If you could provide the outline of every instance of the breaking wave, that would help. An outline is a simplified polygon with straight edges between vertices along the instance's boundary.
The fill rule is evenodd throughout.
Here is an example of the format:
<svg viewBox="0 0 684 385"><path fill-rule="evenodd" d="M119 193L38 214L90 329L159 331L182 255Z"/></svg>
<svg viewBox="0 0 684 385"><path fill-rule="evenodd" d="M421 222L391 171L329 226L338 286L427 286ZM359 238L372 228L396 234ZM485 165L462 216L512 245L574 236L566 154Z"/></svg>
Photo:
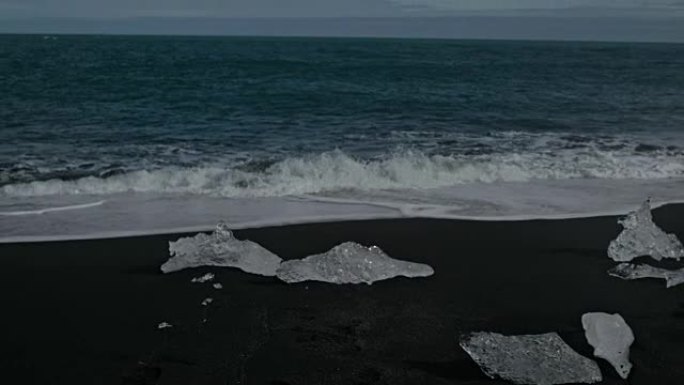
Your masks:
<svg viewBox="0 0 684 385"><path fill-rule="evenodd" d="M69 180L55 179L0 186L0 194L7 196L75 195L82 194L96 195L128 192L197 194L228 197L258 197L281 196L351 190L420 189L450 186L469 183L516 182L589 178L626 179L658 179L684 176L684 157L681 153L617 151L593 149L558 149L551 151L470 155L430 155L417 151L405 151L368 159L352 156L341 151L334 151L308 156L291 157L275 162L266 162L259 167L208 165L192 167L169 166L148 170L131 171L107 176L88 176Z"/></svg>

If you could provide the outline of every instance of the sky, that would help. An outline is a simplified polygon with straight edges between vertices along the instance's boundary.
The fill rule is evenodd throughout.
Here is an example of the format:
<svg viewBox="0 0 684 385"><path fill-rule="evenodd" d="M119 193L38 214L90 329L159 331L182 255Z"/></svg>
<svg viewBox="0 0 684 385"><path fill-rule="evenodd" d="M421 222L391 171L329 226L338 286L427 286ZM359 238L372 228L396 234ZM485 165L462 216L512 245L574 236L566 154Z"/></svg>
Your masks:
<svg viewBox="0 0 684 385"><path fill-rule="evenodd" d="M79 33L210 34L340 35L406 36L425 37L542 38L614 40L684 41L684 0L0 0L0 32ZM327 26L320 18L334 18L336 22ZM250 22L235 19L261 19Z"/></svg>

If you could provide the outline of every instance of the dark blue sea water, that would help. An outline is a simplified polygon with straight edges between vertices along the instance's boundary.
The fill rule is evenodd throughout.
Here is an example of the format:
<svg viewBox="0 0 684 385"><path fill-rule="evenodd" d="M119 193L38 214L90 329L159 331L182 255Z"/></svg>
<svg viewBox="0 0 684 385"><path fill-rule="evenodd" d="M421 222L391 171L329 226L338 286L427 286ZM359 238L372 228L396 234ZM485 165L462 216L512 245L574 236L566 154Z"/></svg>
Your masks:
<svg viewBox="0 0 684 385"><path fill-rule="evenodd" d="M0 195L17 196L159 192L202 194L227 197L271 196L332 191L438 187L480 182L607 178L663 179L684 176L684 45L422 40L61 36L4 36L0 37Z"/></svg>

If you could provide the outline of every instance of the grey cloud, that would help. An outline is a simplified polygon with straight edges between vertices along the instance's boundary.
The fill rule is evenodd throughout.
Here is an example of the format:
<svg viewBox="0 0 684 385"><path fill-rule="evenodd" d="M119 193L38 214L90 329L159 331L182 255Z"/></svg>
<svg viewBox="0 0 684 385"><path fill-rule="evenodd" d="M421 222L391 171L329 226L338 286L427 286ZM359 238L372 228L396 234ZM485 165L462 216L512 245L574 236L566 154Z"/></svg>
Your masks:
<svg viewBox="0 0 684 385"><path fill-rule="evenodd" d="M630 41L684 41L684 0L0 0L0 32L163 34L350 36L529 39L625 40Z"/></svg>
<svg viewBox="0 0 684 385"><path fill-rule="evenodd" d="M297 17L396 16L402 14L401 7L389 0L26 0L22 3L33 7L34 16L53 17L120 17L145 15L162 17L175 16L211 15L217 17Z"/></svg>
<svg viewBox="0 0 684 385"><path fill-rule="evenodd" d="M533 15L545 12L556 15L589 14L596 11L602 16L645 13L651 14L658 13L670 16L669 12L682 8L683 1L679 0L0 0L0 17L23 15L37 17L97 17L102 18L148 16L155 17L200 17L204 16L221 17L377 17L400 16L453 16L473 14L506 15Z"/></svg>
<svg viewBox="0 0 684 385"><path fill-rule="evenodd" d="M582 8L586 7L591 8L638 8L643 9L657 7L661 7L672 3L672 0L518 0L514 1L508 0L392 0L393 2L407 6L420 6L443 9L473 11L482 10L547 9L559 9Z"/></svg>
<svg viewBox="0 0 684 385"><path fill-rule="evenodd" d="M169 18L112 19L106 20L54 18L0 22L0 32L32 33L164 34L187 35L308 36L402 37L475 39L576 40L667 42L684 42L684 23L675 18L648 19L631 17L619 18L604 18L600 17L570 18L522 17L460 17L426 18L422 17L400 18L346 18L270 19L266 18L250 19L194 18L189 19Z"/></svg>
<svg viewBox="0 0 684 385"><path fill-rule="evenodd" d="M514 1L500 0L390 0L409 12L413 12L425 15L495 15L524 16L537 15L572 16L584 15L589 16L623 16L627 15L636 16L642 15L647 16L660 15L669 17L673 11L684 10L684 1L660 0L518 0ZM680 12L679 16L683 16Z"/></svg>

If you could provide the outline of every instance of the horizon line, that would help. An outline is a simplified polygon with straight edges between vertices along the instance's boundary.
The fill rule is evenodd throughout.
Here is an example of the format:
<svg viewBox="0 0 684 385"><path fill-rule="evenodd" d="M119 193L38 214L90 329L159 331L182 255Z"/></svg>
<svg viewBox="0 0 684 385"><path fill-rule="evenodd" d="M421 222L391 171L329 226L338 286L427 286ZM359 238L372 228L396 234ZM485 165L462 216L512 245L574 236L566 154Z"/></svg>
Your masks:
<svg viewBox="0 0 684 385"><path fill-rule="evenodd" d="M255 38L284 39L322 39L395 40L451 41L476 42L496 42L563 43L587 43L610 44L631 44L684 45L684 41L643 41L621 40L577 39L512 38L462 37L431 37L409 36L388 36L356 35L351 36L333 35L294 35L246 34L189 34L129 33L103 32L99 33L79 32L6 32L0 31L0 36L68 37L155 37L178 38L242 38L246 39Z"/></svg>
<svg viewBox="0 0 684 385"><path fill-rule="evenodd" d="M362 38L468 40L602 42L647 43L684 43L684 23L680 23L679 17L662 17L568 16L531 16L517 17L505 15L496 15L381 17L227 17L219 16L205 17L187 16L160 17L142 16L91 17L0 17L0 34L24 34L143 36L214 36Z"/></svg>

